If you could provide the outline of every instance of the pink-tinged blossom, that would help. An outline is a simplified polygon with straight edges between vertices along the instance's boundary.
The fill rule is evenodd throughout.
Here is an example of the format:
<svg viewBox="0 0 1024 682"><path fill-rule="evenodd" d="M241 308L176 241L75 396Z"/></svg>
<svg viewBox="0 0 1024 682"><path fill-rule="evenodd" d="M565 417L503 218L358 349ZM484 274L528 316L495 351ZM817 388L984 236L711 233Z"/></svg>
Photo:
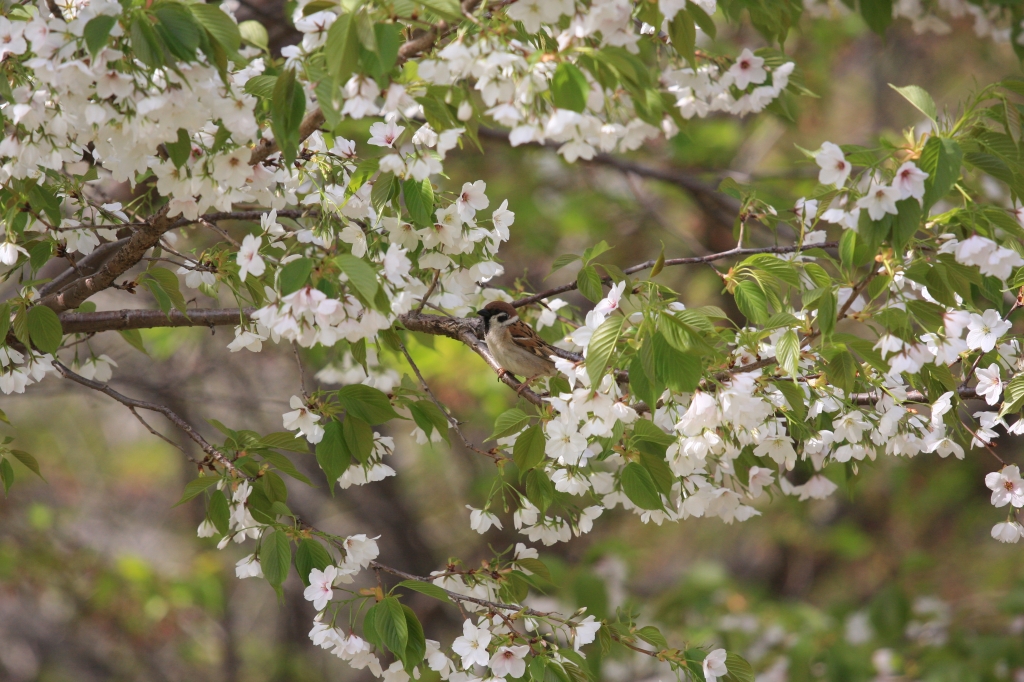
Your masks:
<svg viewBox="0 0 1024 682"><path fill-rule="evenodd" d="M825 142L815 156L815 162L821 169L818 176L819 184L841 187L845 184L852 170L851 164L846 160L843 152L839 146L830 142ZM839 222L835 219L824 218L829 222ZM842 213L841 209L830 209L830 211L837 210Z"/></svg>
<svg viewBox="0 0 1024 682"><path fill-rule="evenodd" d="M987 369L979 368L976 373L978 381L977 382L976 390L979 397L984 397L988 405L994 405L998 402L1003 390L1000 369L996 363L992 363Z"/></svg>
<svg viewBox="0 0 1024 682"><path fill-rule="evenodd" d="M479 180L472 183L464 183L460 194L456 201L457 211L464 222L469 222L475 219L476 211L486 209L489 204L489 200L485 193L486 189L486 184L483 180Z"/></svg>
<svg viewBox="0 0 1024 682"><path fill-rule="evenodd" d="M702 668L706 682L717 682L719 677L723 677L728 674L726 664L727 654L724 649L715 649L708 654L702 663Z"/></svg>
<svg viewBox="0 0 1024 682"><path fill-rule="evenodd" d="M245 236L237 254L236 261L239 267L239 279L244 282L249 274L259 277L265 273L265 263L259 254L262 238L250 234Z"/></svg>
<svg viewBox="0 0 1024 682"><path fill-rule="evenodd" d="M404 132L405 128L396 124L393 120L388 122L377 122L371 125L369 131L371 136L368 141L368 144L384 147L392 147L399 136Z"/></svg>
<svg viewBox="0 0 1024 682"><path fill-rule="evenodd" d="M283 427L290 431L298 431L300 435L305 436L310 443L317 444L323 439L324 429L317 423L321 417L310 410L299 396L291 396L290 405L294 410L283 415Z"/></svg>
<svg viewBox="0 0 1024 682"><path fill-rule="evenodd" d="M919 169L913 162L909 161L901 165L897 170L892 186L899 191L901 199L913 198L918 200L922 200L925 192L924 184L924 180L929 177L928 173Z"/></svg>
<svg viewBox="0 0 1024 682"><path fill-rule="evenodd" d="M1000 339L1012 326L1010 322L1003 319L999 312L993 309L988 309L981 316L975 313L971 314L966 341L969 348L982 351L986 353L992 350Z"/></svg>
<svg viewBox="0 0 1024 682"><path fill-rule="evenodd" d="M337 576L337 568L334 566L328 566L322 571L315 568L311 570L309 577L309 586L304 589L304 598L309 601L313 602L314 608L318 611L322 611L333 598L333 583Z"/></svg>
<svg viewBox="0 0 1024 682"><path fill-rule="evenodd" d="M894 187L877 185L868 190L867 194L857 201L857 206L868 211L870 218L875 221L881 220L886 214L897 215L896 201L900 199L900 191Z"/></svg>
<svg viewBox="0 0 1024 682"><path fill-rule="evenodd" d="M750 83L759 84L764 82L767 77L767 73L764 68L764 59L756 56L746 47L737 58L735 62L727 72L733 76L736 87L742 90L747 88Z"/></svg>
<svg viewBox="0 0 1024 682"><path fill-rule="evenodd" d="M1010 504L1014 507L1019 508L1024 507L1024 482L1021 478L1018 465L1010 465L997 472L992 472L986 475L985 482L987 487L992 490L991 503L998 508Z"/></svg>
<svg viewBox="0 0 1024 682"><path fill-rule="evenodd" d="M524 675L526 669L525 656L530 652L530 647L526 645L519 646L507 646L499 647L491 658L489 664L494 677L499 678L511 677L518 678Z"/></svg>

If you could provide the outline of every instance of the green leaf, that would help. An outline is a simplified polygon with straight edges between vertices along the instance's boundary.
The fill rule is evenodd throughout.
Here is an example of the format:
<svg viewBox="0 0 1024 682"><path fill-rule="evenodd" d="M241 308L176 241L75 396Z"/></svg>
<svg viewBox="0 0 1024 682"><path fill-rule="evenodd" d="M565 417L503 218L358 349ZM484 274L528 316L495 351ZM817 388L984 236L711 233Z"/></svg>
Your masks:
<svg viewBox="0 0 1024 682"><path fill-rule="evenodd" d="M963 154L962 149L955 141L947 138L931 137L925 145L918 162L919 167L930 174L925 181L924 212L949 193L959 178Z"/></svg>
<svg viewBox="0 0 1024 682"><path fill-rule="evenodd" d="M15 336L24 346L30 346L31 342L29 333L28 322L27 308L21 305L13 318L12 325Z"/></svg>
<svg viewBox="0 0 1024 682"><path fill-rule="evenodd" d="M297 453L308 454L309 451L305 440L299 437L293 432L284 431L282 432L276 432L259 437L260 442L264 447L284 450Z"/></svg>
<svg viewBox="0 0 1024 682"><path fill-rule="evenodd" d="M456 20L460 22L464 20L458 0L414 0L415 4L419 5L428 9L442 17Z"/></svg>
<svg viewBox="0 0 1024 682"><path fill-rule="evenodd" d="M580 259L580 256L572 254L562 254L555 259L549 272L549 275L562 268Z"/></svg>
<svg viewBox="0 0 1024 682"><path fill-rule="evenodd" d="M937 122L937 108L935 102L927 91L916 85L911 85L900 87L894 85L890 83L889 86L901 95L915 107L929 118L932 122Z"/></svg>
<svg viewBox="0 0 1024 682"><path fill-rule="evenodd" d="M275 84L270 106L272 132L281 151L285 164L290 166L294 163L300 141L300 127L305 111L306 102L303 87L297 80L294 69L288 69L279 75ZM193 7L200 7L205 5L193 5Z"/></svg>
<svg viewBox="0 0 1024 682"><path fill-rule="evenodd" d="M11 326L11 308L9 303L5 302L0 303L0 345L5 345L7 336Z"/></svg>
<svg viewBox="0 0 1024 682"><path fill-rule="evenodd" d="M102 48L106 46L110 32L117 21L117 17L114 16L101 14L88 21L83 28L83 36L89 51L94 58Z"/></svg>
<svg viewBox="0 0 1024 682"><path fill-rule="evenodd" d="M169 269L161 267L151 267L144 272L145 276L155 282L166 296L170 303L177 309L182 312L186 312L186 305L185 300L180 290L180 284L177 275ZM151 291L154 289L149 287Z"/></svg>
<svg viewBox="0 0 1024 682"><path fill-rule="evenodd" d="M270 584L276 587L281 585L287 576L292 561L290 541L283 531L272 531L263 536L259 552L259 560L264 576Z"/></svg>
<svg viewBox="0 0 1024 682"><path fill-rule="evenodd" d="M659 510L663 508L662 502L656 486L649 472L642 466L635 462L631 462L623 468L621 475L622 491L637 507L647 510Z"/></svg>
<svg viewBox="0 0 1024 682"><path fill-rule="evenodd" d="M613 354L620 335L623 322L623 318L613 315L608 317L593 334L588 344L586 367L592 386L595 390L599 386Z"/></svg>
<svg viewBox="0 0 1024 682"><path fill-rule="evenodd" d="M221 490L215 490L211 493L207 508L207 516L221 534L226 535L230 529L230 514L229 505L226 497Z"/></svg>
<svg viewBox="0 0 1024 682"><path fill-rule="evenodd" d="M496 419L493 432L486 440L495 440L515 434L529 424L530 418L525 412L516 408L512 408L499 415Z"/></svg>
<svg viewBox="0 0 1024 682"><path fill-rule="evenodd" d="M336 480L351 466L351 456L344 442L342 423L333 419L324 426L325 433L320 443L316 444L316 458L327 479L329 489L333 497Z"/></svg>
<svg viewBox="0 0 1024 682"><path fill-rule="evenodd" d="M542 469L535 468L529 471L526 477L526 493L528 500L543 513L547 510L551 503L554 499L556 491L553 484Z"/></svg>
<svg viewBox="0 0 1024 682"><path fill-rule="evenodd" d="M405 580L397 584L397 587L401 587L421 593L438 600L447 603L451 603L446 591L434 584L421 581L411 580Z"/></svg>
<svg viewBox="0 0 1024 682"><path fill-rule="evenodd" d="M281 295L285 296L298 290L306 284L312 271L313 265L312 259L306 258L299 258L288 263L281 268L279 272L278 281Z"/></svg>
<svg viewBox="0 0 1024 682"><path fill-rule="evenodd" d="M409 633L404 611L401 604L396 597L390 596L377 603L375 611L374 626L385 646L398 656L404 654L408 641Z"/></svg>
<svg viewBox="0 0 1024 682"><path fill-rule="evenodd" d="M42 305L37 305L28 309L27 316L28 333L34 346L44 353L54 354L60 345L63 335L61 323L56 313L51 309Z"/></svg>
<svg viewBox="0 0 1024 682"><path fill-rule="evenodd" d="M732 652L727 652L725 664L727 671L727 675L722 678L724 682L754 682L755 678L754 672L750 664L744 658Z"/></svg>
<svg viewBox="0 0 1024 682"><path fill-rule="evenodd" d="M195 61L196 51L202 40L203 28L184 5L176 3L164 3L157 6L153 11L158 20L155 28L170 52L177 58L187 62Z"/></svg>
<svg viewBox="0 0 1024 682"><path fill-rule="evenodd" d="M329 72L338 86L344 85L356 68L359 58L359 42L356 23L352 15L346 13L338 17L328 30L324 51Z"/></svg>
<svg viewBox="0 0 1024 682"><path fill-rule="evenodd" d="M636 630L634 634L642 640L654 647L656 650L661 651L668 649L669 647L666 639L659 629L653 626L646 626Z"/></svg>
<svg viewBox="0 0 1024 682"><path fill-rule="evenodd" d="M842 265L848 268L852 266L854 262L855 252L857 240L855 231L851 230L845 230L840 239L839 249L840 261Z"/></svg>
<svg viewBox="0 0 1024 682"><path fill-rule="evenodd" d="M189 481L186 485L182 496L174 506L178 506L192 499L211 487L216 485L221 479L219 476L203 476Z"/></svg>
<svg viewBox="0 0 1024 682"><path fill-rule="evenodd" d="M701 358L693 354L679 351L672 347L660 332L655 334L653 341L653 348L655 375L659 382L677 391L684 392L691 392L698 387L703 368Z"/></svg>
<svg viewBox="0 0 1024 682"><path fill-rule="evenodd" d="M267 30L261 23L255 20L247 20L240 23L238 27L241 39L251 45L265 51L269 51L269 38Z"/></svg>
<svg viewBox="0 0 1024 682"><path fill-rule="evenodd" d="M581 269L577 275L577 286L581 294L593 302L597 302L601 300L604 295L600 276L593 266L587 265Z"/></svg>
<svg viewBox="0 0 1024 682"><path fill-rule="evenodd" d="M429 437L431 433L435 430L450 444L448 432L449 430L449 423L446 417L434 403L428 400L421 400L407 405L413 418L416 423L424 432Z"/></svg>
<svg viewBox="0 0 1024 682"><path fill-rule="evenodd" d="M549 569L541 560L533 558L523 558L521 559L516 559L514 563L523 569L542 578L550 583L552 579Z"/></svg>
<svg viewBox="0 0 1024 682"><path fill-rule="evenodd" d="M776 346L776 356L779 361L779 365L790 377L797 377L800 355L800 342L795 330L789 330L782 335Z"/></svg>
<svg viewBox="0 0 1024 682"><path fill-rule="evenodd" d="M45 481L45 478L42 476L38 462L34 456L25 451L17 449L13 449L9 452L20 462L39 477Z"/></svg>
<svg viewBox="0 0 1024 682"><path fill-rule="evenodd" d="M418 182L413 179L408 179L403 182L403 195L406 208L413 223L422 227L433 225L434 199L432 186L428 178Z"/></svg>
<svg viewBox="0 0 1024 682"><path fill-rule="evenodd" d="M247 81L243 89L247 93L265 99L271 99L277 82L277 75L268 75L262 74L251 78Z"/></svg>
<svg viewBox="0 0 1024 682"><path fill-rule="evenodd" d="M747 319L754 324L763 324L769 319L767 298L759 286L754 281L746 280L738 284L733 292L737 306Z"/></svg>
<svg viewBox="0 0 1024 682"><path fill-rule="evenodd" d="M375 270L365 261L351 254L340 254L335 257L335 262L348 278L349 282L363 298L368 303L372 303L376 297L379 286Z"/></svg>
<svg viewBox="0 0 1024 682"><path fill-rule="evenodd" d="M696 68L695 58L696 38L695 22L687 10L679 10L668 26L668 32L674 48L680 56L684 57L691 65L691 67Z"/></svg>
<svg viewBox="0 0 1024 682"><path fill-rule="evenodd" d="M156 69L164 64L163 49L158 36L147 14L139 13L134 18L130 27L130 39L132 50L135 56L146 65Z"/></svg>
<svg viewBox="0 0 1024 682"><path fill-rule="evenodd" d="M379 214L391 199L396 190L399 183L394 174L390 172L382 172L374 182L371 191L371 203Z"/></svg>
<svg viewBox="0 0 1024 682"><path fill-rule="evenodd" d="M646 443L641 443L640 456L640 463L643 467L650 475L658 491L665 496L669 496L676 477L672 472L664 458L664 450L662 449L659 454L654 454L650 452L651 446Z"/></svg>
<svg viewBox="0 0 1024 682"><path fill-rule="evenodd" d="M350 413L371 425L381 424L399 416L394 410L387 395L375 388L360 384L356 384L344 387L337 392L338 399L342 406Z"/></svg>
<svg viewBox="0 0 1024 682"><path fill-rule="evenodd" d="M333 564L332 557L319 541L309 538L305 538L298 543L295 554L295 567L304 584L309 586L309 575L313 569L322 571Z"/></svg>
<svg viewBox="0 0 1024 682"><path fill-rule="evenodd" d="M921 226L922 210L920 203L914 197L896 202L898 213L894 221L892 238L893 244L900 252L907 245Z"/></svg>
<svg viewBox="0 0 1024 682"><path fill-rule="evenodd" d="M651 421L644 419L638 419L633 425L633 439L637 441L644 441L654 443L666 447L676 441L675 437L666 433Z"/></svg>
<svg viewBox="0 0 1024 682"><path fill-rule="evenodd" d="M345 446L350 454L363 465L367 463L373 451L374 443L374 435L372 427L365 421L349 412L342 423L342 433Z"/></svg>
<svg viewBox="0 0 1024 682"><path fill-rule="evenodd" d="M860 0L860 12L868 26L871 30L880 35L884 35L886 28L891 24L893 17L893 0Z"/></svg>
<svg viewBox="0 0 1024 682"><path fill-rule="evenodd" d="M544 461L545 455L545 438L541 426L536 425L529 428L517 437L513 450L513 457L516 464L522 474Z"/></svg>
<svg viewBox="0 0 1024 682"><path fill-rule="evenodd" d="M691 0L687 0L687 11L692 17L697 26L713 40L716 36L717 32L715 24L712 18L707 14L703 8L696 4Z"/></svg>
<svg viewBox="0 0 1024 682"><path fill-rule="evenodd" d="M1014 377L1005 387L1003 397L1003 405L999 413L1000 417L1018 411L1024 403L1024 373Z"/></svg>
<svg viewBox="0 0 1024 682"><path fill-rule="evenodd" d="M842 350L832 354L825 367L826 378L834 385L842 389L848 393L852 391L854 387L855 379L859 366L856 360L850 352L846 350Z"/></svg>
<svg viewBox="0 0 1024 682"><path fill-rule="evenodd" d="M312 486L312 482L294 466L290 459L279 453L269 450L261 450L259 453L262 458L273 465L277 469L293 478L306 484Z"/></svg>
<svg viewBox="0 0 1024 682"><path fill-rule="evenodd" d="M818 300L818 310L817 321L822 334L827 339L834 331L837 320L837 300L834 292L829 288L821 294Z"/></svg>
<svg viewBox="0 0 1024 682"><path fill-rule="evenodd" d="M185 129L179 128L177 131L177 140L172 143L164 142L164 147L167 151L168 155L175 167L180 168L186 163L191 155L192 149L190 137Z"/></svg>
<svg viewBox="0 0 1024 682"><path fill-rule="evenodd" d="M411 674L414 668L423 661L426 651L426 642L422 626L415 614L408 606L402 605L402 609L405 615L408 637L406 648L400 657L407 672Z"/></svg>
<svg viewBox="0 0 1024 682"><path fill-rule="evenodd" d="M807 406L806 403L806 397L802 389L798 383L793 381L784 381L781 380L772 382L784 395L797 420L802 422L806 415Z"/></svg>
<svg viewBox="0 0 1024 682"><path fill-rule="evenodd" d="M557 66L551 82L551 90L554 103L556 107L581 113L585 108L590 88L585 76L576 66L569 62L562 62Z"/></svg>
<svg viewBox="0 0 1024 682"><path fill-rule="evenodd" d="M242 37L238 25L223 11L217 5L196 3L187 5L195 18L224 49L229 54L236 53L241 46Z"/></svg>
<svg viewBox="0 0 1024 682"><path fill-rule="evenodd" d="M0 480L2 480L4 486L5 498L14 482L14 473L13 468L8 459L2 458L0 461Z"/></svg>

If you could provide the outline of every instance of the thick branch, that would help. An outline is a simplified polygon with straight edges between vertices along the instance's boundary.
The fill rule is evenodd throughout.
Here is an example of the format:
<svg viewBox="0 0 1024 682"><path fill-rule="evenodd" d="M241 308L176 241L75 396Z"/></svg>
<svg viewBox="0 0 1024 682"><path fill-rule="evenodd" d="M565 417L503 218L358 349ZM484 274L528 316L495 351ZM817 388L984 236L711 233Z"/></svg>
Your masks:
<svg viewBox="0 0 1024 682"><path fill-rule="evenodd" d="M65 312L60 317L64 333L86 333L115 330L139 329L161 327L214 326L237 325L247 320L256 308L202 309L189 311L185 313L172 309L167 315L158 310L123 310L88 313L79 313Z"/></svg>
<svg viewBox="0 0 1024 682"><path fill-rule="evenodd" d="M48 306L57 313L76 308L94 294L111 286L117 278L140 261L148 250L157 244L164 233L173 227L175 221L167 216L167 211L165 207L149 221L146 226L135 232L112 258L108 261L93 275L87 275L74 281L62 290L54 292L42 298L40 304Z"/></svg>

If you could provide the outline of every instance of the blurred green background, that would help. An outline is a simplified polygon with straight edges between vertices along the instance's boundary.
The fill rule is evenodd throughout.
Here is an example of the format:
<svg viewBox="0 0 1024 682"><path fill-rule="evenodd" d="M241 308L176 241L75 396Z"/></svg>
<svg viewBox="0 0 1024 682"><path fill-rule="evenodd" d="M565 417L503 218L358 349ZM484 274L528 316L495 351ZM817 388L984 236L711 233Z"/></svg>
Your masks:
<svg viewBox="0 0 1024 682"><path fill-rule="evenodd" d="M673 646L724 645L752 661L761 682L888 679L1024 681L1024 563L1020 547L999 545L988 536L1001 514L990 506L982 478L998 464L986 452L973 450L963 462L926 455L867 463L849 490L810 504L783 498L759 507L764 514L737 526L698 518L658 528L621 511L604 514L591 534L540 552L555 574L549 593L532 599L567 612L582 604L600 618L629 607L661 627ZM0 506L0 679L16 681L161 680L368 680L307 640L313 613L294 574L280 603L266 582L235 580L233 563L251 551L234 545L223 551L194 534L204 512L198 503L172 507L194 472L180 452L149 434L120 404L52 378L1 405L16 426L0 428L41 461L45 483L18 468L18 483ZM818 97L795 100L794 121L770 115L694 121L672 140L650 145L633 156L647 165L680 170L713 186L730 175L784 211L815 184L816 169L793 145L815 150L824 140L873 146L880 135L898 141L904 128L920 124L915 110L887 85L918 84L951 109L974 88L1021 71L1010 47L975 38L966 19L949 36L915 35L905 21L894 24L883 41L853 15L835 20L805 20L785 46ZM669 258L731 248L731 218L707 207L707 198L600 164L565 165L552 151L484 139L484 156L468 148L445 163L453 187L483 177L494 207L505 197L516 215L499 285L541 287L574 279L575 265L544 279L554 258L604 240L614 247L603 259L622 267L655 257L663 246ZM312 457L295 456L297 466L322 485L311 489L289 479L290 506L325 531L381 535L382 562L419 574L438 569L453 555L471 564L522 539L504 514L505 531L471 532L465 505L483 502L495 470L489 461L458 446L415 444L410 427L394 427L396 478L329 496ZM148 358L109 333L90 345L118 362L112 383L126 394L167 404L212 437L206 418L261 432L279 431L288 398L299 390L291 348L270 346L261 354L226 352L231 330L144 330ZM446 339L416 338L409 346L436 394L462 421L471 440L484 441L496 416L516 399L467 348ZM650 659L590 648L587 659L604 680L671 679L671 672ZM730 309L711 268L669 268L658 280L682 293L686 305L712 303ZM460 614L425 598L411 600L430 637L449 641L461 628ZM744 28L720 31L721 46L761 45L756 32ZM1004 459L1021 463L1021 444L1005 437L999 447ZM307 380L330 356L318 351L306 357ZM240 18L281 15L273 2L259 12L240 6ZM409 368L385 351L381 360L403 374ZM188 234L190 245L210 244L211 232ZM100 309L125 306L110 294L97 300ZM586 301L573 294L565 299L585 313ZM754 243L772 244L772 234L755 234ZM178 439L158 417L150 423ZM352 133L366 140L362 123Z"/></svg>

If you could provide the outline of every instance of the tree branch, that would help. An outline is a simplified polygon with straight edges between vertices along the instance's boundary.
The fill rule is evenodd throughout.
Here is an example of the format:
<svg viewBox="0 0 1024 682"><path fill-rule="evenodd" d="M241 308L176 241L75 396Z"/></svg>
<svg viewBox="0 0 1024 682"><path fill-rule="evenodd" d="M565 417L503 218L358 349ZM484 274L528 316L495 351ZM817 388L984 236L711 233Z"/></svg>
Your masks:
<svg viewBox="0 0 1024 682"><path fill-rule="evenodd" d="M64 333L89 333L113 330L139 329L160 327L223 326L229 325L234 326L248 320L256 308L203 309L193 310L183 313L177 310L172 310L166 314L159 310L123 310L88 313L65 312L60 317Z"/></svg>
<svg viewBox="0 0 1024 682"><path fill-rule="evenodd" d="M753 248L735 248L714 254L665 260L664 267L680 265L704 264L732 257L744 256L758 254L782 254L799 252L817 248L838 248L838 242L834 241L811 245L780 246ZM573 282L519 299L511 303L516 308L534 303L554 295L577 289L577 282ZM628 275L651 268L656 264L656 260L651 260L626 268L623 272ZM607 276L601 279L603 284L610 284L612 280Z"/></svg>
<svg viewBox="0 0 1024 682"><path fill-rule="evenodd" d="M57 360L52 364L62 376L88 388L103 393L108 396L132 409L142 409L162 414L201 448L207 455L233 474L239 473L231 461L220 451L203 438L193 427L170 408L166 406L130 398L112 389L108 384L88 379L72 371Z"/></svg>

